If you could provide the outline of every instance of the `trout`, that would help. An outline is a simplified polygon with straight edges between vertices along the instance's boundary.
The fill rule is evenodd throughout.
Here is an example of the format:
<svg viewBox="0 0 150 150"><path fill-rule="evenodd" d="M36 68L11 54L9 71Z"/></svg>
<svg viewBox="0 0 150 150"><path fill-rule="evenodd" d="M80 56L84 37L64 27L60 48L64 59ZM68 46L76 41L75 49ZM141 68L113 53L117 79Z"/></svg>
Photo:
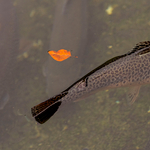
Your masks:
<svg viewBox="0 0 150 150"><path fill-rule="evenodd" d="M81 99L87 95L100 90L110 89L120 87L131 87L131 89L127 96L128 100L129 100L130 104L134 103L138 95L141 85L150 83L150 41L144 41L146 42L141 42L137 44L136 45L133 49L133 50L127 53L120 56L115 57L107 61L95 69L84 76L73 84L68 88L59 94L31 108L32 115L35 119L38 122L42 124L43 123L47 121L57 110L61 104L61 103L69 101L74 101L80 99Z"/></svg>

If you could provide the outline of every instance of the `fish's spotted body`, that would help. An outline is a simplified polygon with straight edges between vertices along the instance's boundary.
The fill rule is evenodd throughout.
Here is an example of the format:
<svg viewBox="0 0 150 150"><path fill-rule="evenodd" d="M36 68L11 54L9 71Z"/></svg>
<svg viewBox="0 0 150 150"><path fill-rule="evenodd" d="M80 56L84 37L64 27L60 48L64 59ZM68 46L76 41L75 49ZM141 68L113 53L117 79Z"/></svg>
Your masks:
<svg viewBox="0 0 150 150"><path fill-rule="evenodd" d="M49 119L57 110L62 102L73 101L75 101L82 98L89 94L97 91L115 88L120 87L132 87L132 88L128 94L127 98L129 99L131 105L134 101L135 101L138 95L140 88L141 85L150 83L150 41L145 41L147 42L142 42L138 43L132 51L120 56L115 57L107 61L77 81L68 88L59 94L36 106L35 106L31 109L33 117L40 123L43 123Z"/></svg>

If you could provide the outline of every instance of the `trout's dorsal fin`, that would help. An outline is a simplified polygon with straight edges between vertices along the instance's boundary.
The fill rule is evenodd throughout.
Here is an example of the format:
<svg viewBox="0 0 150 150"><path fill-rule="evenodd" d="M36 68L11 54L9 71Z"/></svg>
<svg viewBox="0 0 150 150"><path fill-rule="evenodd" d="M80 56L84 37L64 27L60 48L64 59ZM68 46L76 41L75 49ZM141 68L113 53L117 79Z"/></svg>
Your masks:
<svg viewBox="0 0 150 150"><path fill-rule="evenodd" d="M139 50L138 56L139 55L142 55L139 53L145 52L143 54L146 52L146 54L148 49L146 49L150 47L150 41L143 41L145 42L140 42L136 44L136 45L133 49L133 50L128 53L128 55L133 54L131 53L138 52ZM140 51L141 50L143 49L143 51ZM146 50L147 51L145 51L145 50ZM149 52L149 51L148 50L148 52Z"/></svg>
<svg viewBox="0 0 150 150"><path fill-rule="evenodd" d="M150 41L143 41L145 42L141 42L137 43L135 47L134 48L134 49L139 50L147 47L150 46Z"/></svg>

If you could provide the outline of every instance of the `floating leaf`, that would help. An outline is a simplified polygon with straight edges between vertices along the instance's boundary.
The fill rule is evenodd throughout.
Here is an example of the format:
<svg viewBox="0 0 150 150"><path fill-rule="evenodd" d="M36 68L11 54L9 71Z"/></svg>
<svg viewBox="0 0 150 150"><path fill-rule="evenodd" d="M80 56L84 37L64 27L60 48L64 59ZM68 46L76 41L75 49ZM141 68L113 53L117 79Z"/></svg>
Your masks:
<svg viewBox="0 0 150 150"><path fill-rule="evenodd" d="M54 60L58 61L62 61L70 57L71 56L71 52L64 49L59 49L61 50L56 51L58 52L54 51L48 51L48 52Z"/></svg>

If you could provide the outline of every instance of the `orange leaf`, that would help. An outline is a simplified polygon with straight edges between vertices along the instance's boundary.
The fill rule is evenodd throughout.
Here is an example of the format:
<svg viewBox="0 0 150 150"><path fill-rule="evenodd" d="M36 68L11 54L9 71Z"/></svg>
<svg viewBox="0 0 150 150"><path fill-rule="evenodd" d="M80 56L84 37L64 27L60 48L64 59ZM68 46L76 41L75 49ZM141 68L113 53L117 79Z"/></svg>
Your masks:
<svg viewBox="0 0 150 150"><path fill-rule="evenodd" d="M59 50L57 52L55 51L48 51L48 52L51 56L51 57L57 61L62 61L70 57L71 56L71 52L64 49L61 49Z"/></svg>

